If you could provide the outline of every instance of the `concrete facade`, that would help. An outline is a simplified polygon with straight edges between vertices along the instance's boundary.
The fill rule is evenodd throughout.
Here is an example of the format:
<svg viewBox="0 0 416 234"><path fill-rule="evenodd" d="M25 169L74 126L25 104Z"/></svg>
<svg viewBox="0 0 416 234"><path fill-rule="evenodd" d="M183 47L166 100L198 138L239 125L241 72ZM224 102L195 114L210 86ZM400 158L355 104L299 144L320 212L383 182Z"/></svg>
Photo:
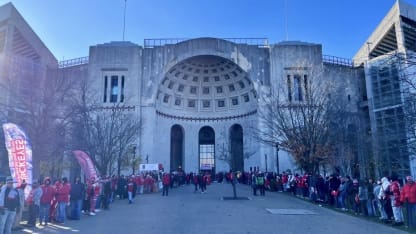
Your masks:
<svg viewBox="0 0 416 234"><path fill-rule="evenodd" d="M179 164L187 172L201 170L201 144L200 139L201 129L207 127L215 133L212 141L214 160L212 164L217 172L228 170L228 165L216 157L221 147L229 144L230 130L234 127L241 127L243 134L242 141L245 152L255 152L252 156L244 161L242 169L248 171L250 167L258 167L263 171L276 171L276 150L273 146L260 144L253 135L253 129L264 128L260 122L258 113L264 110L264 98L272 93L283 92L282 98L288 96L287 77L299 76L303 82L307 79L314 79L313 70L320 70L323 79L334 84L329 93L337 94L349 112L356 116L357 149L354 153L359 162L365 162L372 153L368 148L367 138L372 138L367 134L358 134L369 131L376 140L375 108L371 107L374 94L370 81L371 62L382 58L385 45L390 45L390 40L396 40L397 46L390 51L406 51L406 34L399 29L409 24L403 17L411 19L416 18L415 8L398 0L380 25L361 48L352 61L324 55L320 44L292 41L269 44L268 39L241 39L201 38L169 40L145 40L142 46L132 42L110 42L91 46L88 57L66 61L58 63L51 53L10 3L0 7L0 74L7 79L33 77L45 80L48 69L57 69L69 79L88 80L89 93L93 95L93 103L107 111L116 106L140 119L143 124L142 132L137 138L137 154L150 163L162 163L166 169L176 169ZM287 152L279 151L280 172L287 169L296 170L293 159ZM0 103L11 105L6 92L0 92ZM175 145L173 128L179 131L181 145Z"/></svg>

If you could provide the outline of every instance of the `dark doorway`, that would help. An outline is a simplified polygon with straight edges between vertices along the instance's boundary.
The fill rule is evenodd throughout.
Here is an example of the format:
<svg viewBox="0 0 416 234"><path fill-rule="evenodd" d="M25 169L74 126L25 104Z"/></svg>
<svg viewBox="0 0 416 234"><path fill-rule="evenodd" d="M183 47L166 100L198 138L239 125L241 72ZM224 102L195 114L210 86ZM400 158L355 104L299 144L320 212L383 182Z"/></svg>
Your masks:
<svg viewBox="0 0 416 234"><path fill-rule="evenodd" d="M212 174L213 175L215 175L215 133L212 127L206 126L199 131L199 170L203 172L208 172Z"/></svg>
<svg viewBox="0 0 416 234"><path fill-rule="evenodd" d="M241 126L242 125L234 124L230 129L230 133L231 161L231 165L230 165L233 171L239 171L243 172L244 170L244 160L243 139L243 130Z"/></svg>
<svg viewBox="0 0 416 234"><path fill-rule="evenodd" d="M171 129L171 133L170 164L170 171L175 171L179 169L183 169L183 165L184 141L184 133L183 128L179 125L173 125Z"/></svg>

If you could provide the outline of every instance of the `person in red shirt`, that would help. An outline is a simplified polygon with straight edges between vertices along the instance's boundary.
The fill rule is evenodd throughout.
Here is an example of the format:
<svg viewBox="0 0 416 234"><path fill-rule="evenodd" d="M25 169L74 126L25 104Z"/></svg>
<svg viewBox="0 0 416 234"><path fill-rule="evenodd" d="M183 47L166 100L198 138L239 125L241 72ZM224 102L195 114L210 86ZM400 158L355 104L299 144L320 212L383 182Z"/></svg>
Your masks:
<svg viewBox="0 0 416 234"><path fill-rule="evenodd" d="M99 194L100 189L97 182L96 182L94 177L91 177L90 182L89 182L87 191L88 193L88 199L90 202L90 210L89 215L92 216L96 215L95 210L97 199L97 197Z"/></svg>
<svg viewBox="0 0 416 234"><path fill-rule="evenodd" d="M402 204L400 200L400 184L399 184L397 175L393 175L392 177L392 181L390 185L390 193L392 194L391 199L391 204L395 221L396 222L392 225L399 226L404 224L403 220L404 221L402 210Z"/></svg>
<svg viewBox="0 0 416 234"><path fill-rule="evenodd" d="M162 180L163 186L163 191L162 196L166 196L164 195L168 196L168 191L170 184L170 175L168 173L164 173Z"/></svg>
<svg viewBox="0 0 416 234"><path fill-rule="evenodd" d="M406 222L410 229L411 228L415 228L416 226L416 184L411 176L407 176L406 179L407 182L403 187L400 194L400 201L406 204L407 215L406 216Z"/></svg>
<svg viewBox="0 0 416 234"><path fill-rule="evenodd" d="M52 180L48 177L46 177L42 186L41 187L42 191L42 195L40 201L40 224L43 225L48 225L46 224L50 221L49 218L49 212L51 205L52 200L54 197L55 193L55 189L50 185Z"/></svg>
<svg viewBox="0 0 416 234"><path fill-rule="evenodd" d="M58 205L57 210L56 221L59 223L63 224L65 223L66 211L66 207L69 203L71 187L66 177L62 178L62 183L58 188L57 186L56 194L56 198Z"/></svg>
<svg viewBox="0 0 416 234"><path fill-rule="evenodd" d="M134 187L134 183L132 178L129 178L127 185L127 189L128 195L129 204L132 204L133 202L133 195Z"/></svg>

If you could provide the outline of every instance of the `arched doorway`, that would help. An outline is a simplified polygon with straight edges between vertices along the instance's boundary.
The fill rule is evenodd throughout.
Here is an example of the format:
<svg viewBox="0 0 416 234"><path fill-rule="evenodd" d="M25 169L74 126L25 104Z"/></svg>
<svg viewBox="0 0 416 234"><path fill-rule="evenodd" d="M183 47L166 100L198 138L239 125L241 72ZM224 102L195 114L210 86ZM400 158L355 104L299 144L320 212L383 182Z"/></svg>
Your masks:
<svg viewBox="0 0 416 234"><path fill-rule="evenodd" d="M199 135L199 170L203 172L209 172L213 174L211 175L215 175L215 133L212 127L207 126L200 128Z"/></svg>
<svg viewBox="0 0 416 234"><path fill-rule="evenodd" d="M231 166L233 171L239 171L243 172L244 170L244 160L243 139L243 128L238 124L234 124L230 129L230 138L231 158Z"/></svg>
<svg viewBox="0 0 416 234"><path fill-rule="evenodd" d="M183 166L184 140L184 135L183 128L179 125L173 125L171 129L171 136L170 157L170 171L174 171L179 169L180 167L182 170Z"/></svg>

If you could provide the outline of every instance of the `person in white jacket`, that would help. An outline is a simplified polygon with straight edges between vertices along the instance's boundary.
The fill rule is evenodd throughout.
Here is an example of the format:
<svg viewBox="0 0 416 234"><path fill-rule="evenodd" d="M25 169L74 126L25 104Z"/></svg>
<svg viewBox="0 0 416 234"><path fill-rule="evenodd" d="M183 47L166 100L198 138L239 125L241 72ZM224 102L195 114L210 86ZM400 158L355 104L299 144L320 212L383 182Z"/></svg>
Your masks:
<svg viewBox="0 0 416 234"><path fill-rule="evenodd" d="M381 180L382 184L381 185L380 191L378 197L380 201L382 209L382 213L385 212L386 216L384 218L382 214L382 220L384 221L389 221L392 219L393 215L391 204L390 195L390 183L387 177L383 177Z"/></svg>

